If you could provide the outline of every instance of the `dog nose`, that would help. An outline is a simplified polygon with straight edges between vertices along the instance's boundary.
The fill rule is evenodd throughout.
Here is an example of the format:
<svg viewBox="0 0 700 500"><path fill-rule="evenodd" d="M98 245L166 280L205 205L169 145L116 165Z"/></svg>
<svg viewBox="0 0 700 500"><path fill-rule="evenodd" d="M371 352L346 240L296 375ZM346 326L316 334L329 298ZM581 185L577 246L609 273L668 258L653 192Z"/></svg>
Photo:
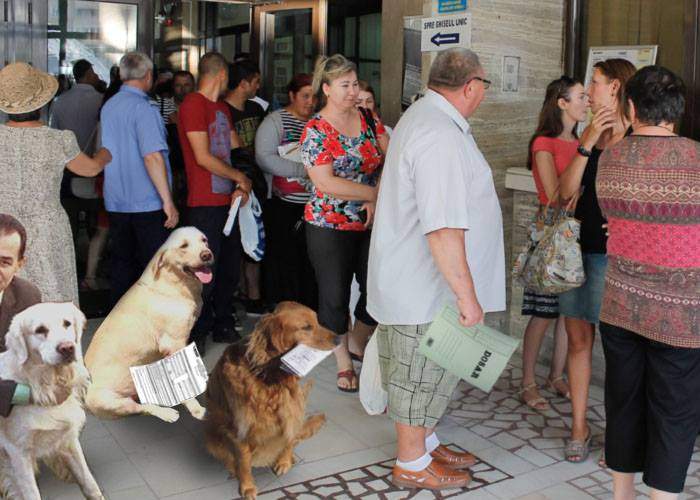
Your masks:
<svg viewBox="0 0 700 500"><path fill-rule="evenodd" d="M212 260L213 256L214 255L210 252L212 251L204 250L206 251L202 251L200 255L200 260L201 258L202 262L208 262Z"/></svg>
<svg viewBox="0 0 700 500"><path fill-rule="evenodd" d="M334 340L333 340L335 345L338 346L340 345L342 341L342 337L339 335L334 335Z"/></svg>
<svg viewBox="0 0 700 500"><path fill-rule="evenodd" d="M67 360L73 359L75 356L75 347L74 343L70 342L63 342L58 344L56 349L63 358Z"/></svg>

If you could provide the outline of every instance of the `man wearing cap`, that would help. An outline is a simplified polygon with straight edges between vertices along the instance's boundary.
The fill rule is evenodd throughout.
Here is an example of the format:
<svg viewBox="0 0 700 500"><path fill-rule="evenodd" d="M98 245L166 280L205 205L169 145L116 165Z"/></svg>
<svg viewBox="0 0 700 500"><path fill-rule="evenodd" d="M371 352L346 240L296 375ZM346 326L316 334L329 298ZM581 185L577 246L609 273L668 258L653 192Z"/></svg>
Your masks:
<svg viewBox="0 0 700 500"><path fill-rule="evenodd" d="M467 469L477 461L473 455L456 452L440 444L435 428L445 412L459 379L421 354L417 348L432 322L447 303L458 310L462 326L472 326L484 320L484 312L505 310L505 266L501 211L490 168L477 146L467 119L479 107L489 83L475 53L465 49L450 49L439 53L431 67L427 94L409 108L399 122L391 139L383 172L370 248L368 271L368 312L380 323L376 331L382 378L388 393L388 412L396 427L398 452L391 479L397 486L438 490L465 486L471 480Z"/></svg>
<svg viewBox="0 0 700 500"><path fill-rule="evenodd" d="M112 154L112 162L106 166L104 190L105 207L108 213L112 243L111 282L112 305L114 305L140 276L155 253L167 238L170 230L177 225L179 216L171 195L171 173L168 156L168 146L164 124L156 106L152 104L147 93L151 88L153 79L153 62L144 54L137 51L125 54L120 61L120 76L123 82L119 92L106 103L101 111L102 131L102 143Z"/></svg>

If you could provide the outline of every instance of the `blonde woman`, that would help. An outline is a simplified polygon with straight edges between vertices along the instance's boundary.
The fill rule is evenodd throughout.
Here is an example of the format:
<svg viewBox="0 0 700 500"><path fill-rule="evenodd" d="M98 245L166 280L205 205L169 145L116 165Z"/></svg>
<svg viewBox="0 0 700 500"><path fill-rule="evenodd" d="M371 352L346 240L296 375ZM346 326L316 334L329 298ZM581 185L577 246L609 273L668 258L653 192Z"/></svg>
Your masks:
<svg viewBox="0 0 700 500"><path fill-rule="evenodd" d="M338 389L345 392L357 392L358 378L353 368L349 347L350 342L362 349L376 323L366 311L366 282L371 223L374 215L379 170L383 161L380 143L386 144L385 130L380 120L375 116L376 134L369 126L364 116L356 107L359 90L356 66L342 55L336 54L317 63L312 86L321 106L320 111L307 123L301 138L302 160L314 185L314 190L305 208L306 233L309 256L317 278L319 290L318 313L321 324L339 335L343 335L342 342L335 352L338 365ZM360 287L361 295L354 312L356 320L351 340L345 334L348 326L350 292L353 275L357 277Z"/></svg>

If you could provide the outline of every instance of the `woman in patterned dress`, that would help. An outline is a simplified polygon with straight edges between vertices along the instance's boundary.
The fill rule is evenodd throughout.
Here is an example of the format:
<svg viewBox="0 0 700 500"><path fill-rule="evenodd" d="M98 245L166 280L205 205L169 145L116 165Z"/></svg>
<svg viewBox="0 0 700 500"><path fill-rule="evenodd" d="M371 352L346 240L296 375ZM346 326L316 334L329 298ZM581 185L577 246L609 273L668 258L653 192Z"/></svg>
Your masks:
<svg viewBox="0 0 700 500"><path fill-rule="evenodd" d="M373 219L380 168L383 161L382 150L388 143L382 123L375 116L376 136L356 106L359 88L355 65L340 54L319 60L314 74L313 89L319 99L321 110L307 124L301 138L302 160L314 185L314 191L305 208L306 232L309 255L319 287L319 323L342 337L342 343L335 351L338 368L338 388L343 392L357 392L358 380L353 368L347 334L351 282L354 274L360 286L361 295L355 310L355 327L352 333L357 344L363 346L376 323L366 311L366 283L370 233L369 228Z"/></svg>
<svg viewBox="0 0 700 500"><path fill-rule="evenodd" d="M104 147L92 158L81 152L73 132L54 130L44 125L41 120L41 110L54 96L58 87L57 79L24 63L13 63L0 70L0 110L8 115L8 122L0 127L0 185L0 212L12 215L22 223L27 231L27 264L23 269L25 277L38 287L44 301L71 301L78 305L78 293L75 254L69 221L60 201L60 188L64 167L81 176L96 176L112 158Z"/></svg>

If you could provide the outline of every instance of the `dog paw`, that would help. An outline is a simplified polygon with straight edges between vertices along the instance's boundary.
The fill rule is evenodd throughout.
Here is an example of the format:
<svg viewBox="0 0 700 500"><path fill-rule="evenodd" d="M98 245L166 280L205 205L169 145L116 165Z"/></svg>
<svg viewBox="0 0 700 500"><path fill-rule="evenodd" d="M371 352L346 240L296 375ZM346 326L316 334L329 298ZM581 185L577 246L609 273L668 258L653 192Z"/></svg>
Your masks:
<svg viewBox="0 0 700 500"><path fill-rule="evenodd" d="M176 422L179 418L179 412L171 408L160 408L160 407L151 411L151 415L152 415L166 422L172 423Z"/></svg>
<svg viewBox="0 0 700 500"><path fill-rule="evenodd" d="M278 461L273 467L273 471L277 476L281 476L287 473L291 469L294 464L294 459L285 459Z"/></svg>
<svg viewBox="0 0 700 500"><path fill-rule="evenodd" d="M257 497L257 488L254 486L249 486L245 487L241 487L240 489L240 493L242 497L246 500L255 500Z"/></svg>
<svg viewBox="0 0 700 500"><path fill-rule="evenodd" d="M199 404L196 399L192 400L185 401L185 405L191 415L196 419L200 420L204 420L206 416L206 409Z"/></svg>

